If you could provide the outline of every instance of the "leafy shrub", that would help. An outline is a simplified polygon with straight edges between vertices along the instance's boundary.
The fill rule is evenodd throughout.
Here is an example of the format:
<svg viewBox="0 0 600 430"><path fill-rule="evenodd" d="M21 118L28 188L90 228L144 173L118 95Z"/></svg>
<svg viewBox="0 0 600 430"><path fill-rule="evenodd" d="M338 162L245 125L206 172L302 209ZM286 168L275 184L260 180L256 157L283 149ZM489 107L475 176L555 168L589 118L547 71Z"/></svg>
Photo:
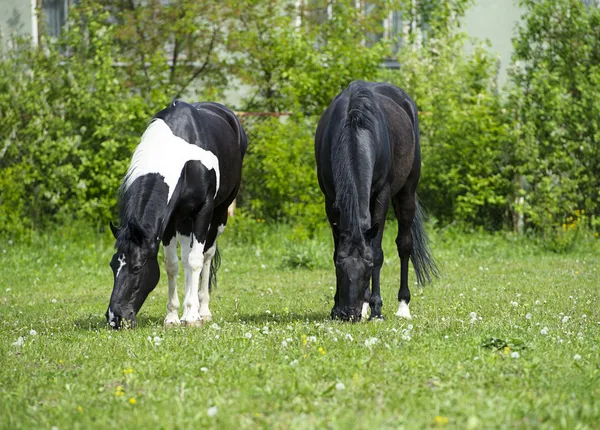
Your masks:
<svg viewBox="0 0 600 430"><path fill-rule="evenodd" d="M48 43L42 38L43 49L31 48L27 41L21 40L18 48L6 52L0 66L0 110L5 114L0 124L0 133L4 138L0 164L3 173L0 177L0 230L44 227L54 222L82 219L96 223L105 222L113 216L117 189L126 170L133 150L156 107L148 103L133 90L125 86L119 70L113 63L112 28L103 23L104 13L100 8L88 5L72 11L69 30L58 43ZM156 97L155 101L159 104L167 100Z"/></svg>
<svg viewBox="0 0 600 430"><path fill-rule="evenodd" d="M301 117L293 117L286 120L271 118L255 126L252 130L253 139L250 143L244 165L242 190L240 194L240 205L250 212L254 218L283 221L307 228L309 233L314 228L323 223L325 219L323 197L317 182L313 139L315 124Z"/></svg>
<svg viewBox="0 0 600 430"><path fill-rule="evenodd" d="M600 209L600 153L598 149L600 142L600 33L600 8L586 5L579 0L522 0L521 4L527 12L514 42L513 69L510 74L512 83L509 105L513 126L511 132L514 147L512 163L515 169L517 193L524 201L513 209L524 216L529 226L547 236L554 236L561 243L570 241L562 237L562 222L580 209L598 217ZM556 243L557 250L565 247Z"/></svg>
<svg viewBox="0 0 600 430"><path fill-rule="evenodd" d="M453 222L484 226L495 229L501 228L505 220L507 197L512 190L506 166L507 133L504 123L501 101L495 86L495 74L496 60L481 47L469 56L463 55L465 36L454 31L439 39L433 39L418 49L406 49L401 52L399 58L402 68L399 73L390 74L390 78L414 98L420 111L420 128L422 159L422 174L418 193L428 210L443 225Z"/></svg>

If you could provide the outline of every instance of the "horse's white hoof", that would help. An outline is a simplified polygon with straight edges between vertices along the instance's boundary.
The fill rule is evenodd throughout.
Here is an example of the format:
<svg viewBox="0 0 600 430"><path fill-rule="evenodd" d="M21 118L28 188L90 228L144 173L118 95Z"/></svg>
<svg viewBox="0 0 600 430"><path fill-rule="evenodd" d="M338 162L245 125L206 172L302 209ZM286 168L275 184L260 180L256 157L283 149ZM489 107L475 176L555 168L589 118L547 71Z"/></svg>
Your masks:
<svg viewBox="0 0 600 430"><path fill-rule="evenodd" d="M201 314L200 319L205 322L210 322L212 319L212 315L202 315Z"/></svg>
<svg viewBox="0 0 600 430"><path fill-rule="evenodd" d="M400 301L398 311L396 312L396 316L407 319L412 319L409 308L409 305L404 301Z"/></svg>
<svg viewBox="0 0 600 430"><path fill-rule="evenodd" d="M166 318L164 322L164 328L167 329L177 327L181 325L181 323L179 319L177 317L176 319Z"/></svg>

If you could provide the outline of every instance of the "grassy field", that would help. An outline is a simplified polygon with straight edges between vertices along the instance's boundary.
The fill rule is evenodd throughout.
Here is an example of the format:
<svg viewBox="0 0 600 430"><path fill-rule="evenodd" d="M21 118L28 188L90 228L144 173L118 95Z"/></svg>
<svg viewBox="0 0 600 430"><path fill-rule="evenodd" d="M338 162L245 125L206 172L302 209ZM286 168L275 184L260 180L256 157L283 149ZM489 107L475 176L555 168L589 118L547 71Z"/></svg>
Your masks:
<svg viewBox="0 0 600 430"><path fill-rule="evenodd" d="M590 241L566 255L553 254L526 240L480 234L467 236L438 231L433 250L443 269L443 277L424 289L413 288L412 321L398 320L395 316L399 266L390 227L385 242L386 261L381 274L385 321L352 324L329 321L335 281L331 257L331 240L326 232L310 242L285 240L285 233L267 230L253 245L236 244L227 231L221 243L222 266L211 304L214 321L202 328L163 330L167 292L164 268L161 281L142 309L137 330L115 332L106 328L104 316L112 286L112 273L108 265L113 243L106 237L59 232L24 243L0 241L0 427L9 429L132 428L437 428L480 429L507 428L600 428L600 241Z"/></svg>

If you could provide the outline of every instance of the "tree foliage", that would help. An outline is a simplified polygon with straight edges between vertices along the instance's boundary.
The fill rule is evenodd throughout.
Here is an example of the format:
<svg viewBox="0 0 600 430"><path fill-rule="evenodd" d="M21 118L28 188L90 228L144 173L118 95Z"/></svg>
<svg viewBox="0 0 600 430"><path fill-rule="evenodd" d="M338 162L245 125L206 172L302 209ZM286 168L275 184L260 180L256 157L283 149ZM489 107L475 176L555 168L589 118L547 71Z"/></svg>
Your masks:
<svg viewBox="0 0 600 430"><path fill-rule="evenodd" d="M522 0L521 4L527 12L514 43L511 98L508 105L511 113L512 136L514 140L513 159L516 193L524 199L514 209L526 216L531 225L547 231L561 226L566 220L582 210L596 216L600 215L599 197L600 183L600 95L600 8L575 0Z"/></svg>

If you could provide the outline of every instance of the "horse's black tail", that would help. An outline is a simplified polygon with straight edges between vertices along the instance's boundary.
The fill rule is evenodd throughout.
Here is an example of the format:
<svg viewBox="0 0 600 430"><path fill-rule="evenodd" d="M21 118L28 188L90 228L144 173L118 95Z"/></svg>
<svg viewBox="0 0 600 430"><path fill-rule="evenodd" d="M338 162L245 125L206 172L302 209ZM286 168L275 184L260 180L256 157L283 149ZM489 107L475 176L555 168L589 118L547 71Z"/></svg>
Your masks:
<svg viewBox="0 0 600 430"><path fill-rule="evenodd" d="M220 267L221 263L220 253L217 246L214 255L211 261L210 273L209 280L209 291L212 291L212 289L217 287L217 272Z"/></svg>
<svg viewBox="0 0 600 430"><path fill-rule="evenodd" d="M413 250L410 257L417 277L417 282L421 285L431 282L432 277L439 277L440 273L435 260L431 254L429 247L430 243L424 226L427 216L417 197L416 204L416 212L412 226Z"/></svg>

